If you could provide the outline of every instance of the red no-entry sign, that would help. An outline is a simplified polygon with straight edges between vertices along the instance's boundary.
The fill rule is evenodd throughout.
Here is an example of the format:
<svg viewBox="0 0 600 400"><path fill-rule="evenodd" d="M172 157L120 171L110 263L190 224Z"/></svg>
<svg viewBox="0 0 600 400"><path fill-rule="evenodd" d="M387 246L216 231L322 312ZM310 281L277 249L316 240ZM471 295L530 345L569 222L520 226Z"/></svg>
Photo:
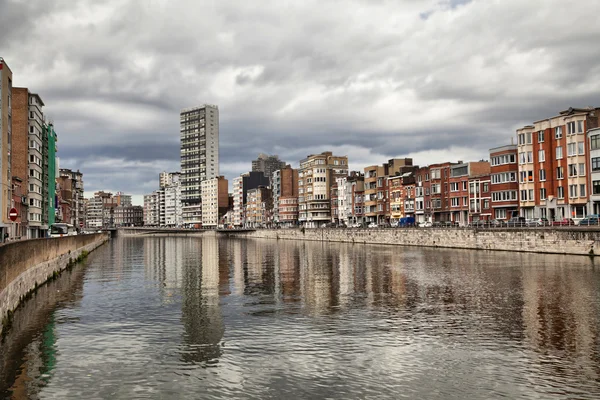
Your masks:
<svg viewBox="0 0 600 400"><path fill-rule="evenodd" d="M16 221L16 220L18 217L18 213L16 209L15 208L11 208L11 210L9 212L9 217L11 221Z"/></svg>

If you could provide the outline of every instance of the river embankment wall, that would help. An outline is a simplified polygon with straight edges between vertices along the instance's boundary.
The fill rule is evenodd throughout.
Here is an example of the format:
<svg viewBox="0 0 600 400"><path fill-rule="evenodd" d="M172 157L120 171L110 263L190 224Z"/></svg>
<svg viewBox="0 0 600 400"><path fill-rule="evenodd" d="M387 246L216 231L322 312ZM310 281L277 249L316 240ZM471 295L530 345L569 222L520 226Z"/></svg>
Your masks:
<svg viewBox="0 0 600 400"><path fill-rule="evenodd" d="M0 317L4 321L6 316L16 309L22 300L33 290L64 269L85 252L89 253L107 241L110 237L105 233L72 236L57 238L34 239L10 243L0 246Z"/></svg>
<svg viewBox="0 0 600 400"><path fill-rule="evenodd" d="M365 244L396 245L502 251L511 251L554 254L567 254L591 256L600 255L600 231L581 228L560 228L556 229L546 228L520 228L488 229L464 228L387 228L385 229L292 229L260 230L246 233L226 233L232 237L239 237L262 238L280 240L299 240L356 243Z"/></svg>

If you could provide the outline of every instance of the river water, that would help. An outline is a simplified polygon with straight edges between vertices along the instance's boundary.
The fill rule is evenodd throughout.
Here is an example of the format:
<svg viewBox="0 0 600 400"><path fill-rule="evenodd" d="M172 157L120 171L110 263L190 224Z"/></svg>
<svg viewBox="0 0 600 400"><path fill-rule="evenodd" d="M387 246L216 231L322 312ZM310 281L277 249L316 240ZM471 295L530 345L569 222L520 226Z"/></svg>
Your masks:
<svg viewBox="0 0 600 400"><path fill-rule="evenodd" d="M0 350L0 392L3 398L112 399L152 398L227 399L235 398L430 399L600 399L600 263L585 257L285 241L173 237L116 239L92 253L86 262L45 286L15 314L15 321Z"/></svg>

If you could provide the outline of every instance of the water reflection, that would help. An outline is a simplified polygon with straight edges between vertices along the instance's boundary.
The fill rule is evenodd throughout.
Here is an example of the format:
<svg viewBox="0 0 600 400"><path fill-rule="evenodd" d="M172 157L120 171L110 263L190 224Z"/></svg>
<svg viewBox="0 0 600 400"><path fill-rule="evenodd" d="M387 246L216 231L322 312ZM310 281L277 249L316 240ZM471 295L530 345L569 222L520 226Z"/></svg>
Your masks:
<svg viewBox="0 0 600 400"><path fill-rule="evenodd" d="M600 272L589 258L303 242L205 238L143 238L120 239L103 248L85 272L85 281L70 289L80 300L49 309L37 304L44 316L23 335L13 335L2 349L3 381L15 396L105 397L116 398L145 397L230 398L234 397L339 398L387 397L432 398L593 398L600 390ZM85 364L76 363L77 355L91 353L95 356ZM87 381L86 370L94 370L94 379Z"/></svg>

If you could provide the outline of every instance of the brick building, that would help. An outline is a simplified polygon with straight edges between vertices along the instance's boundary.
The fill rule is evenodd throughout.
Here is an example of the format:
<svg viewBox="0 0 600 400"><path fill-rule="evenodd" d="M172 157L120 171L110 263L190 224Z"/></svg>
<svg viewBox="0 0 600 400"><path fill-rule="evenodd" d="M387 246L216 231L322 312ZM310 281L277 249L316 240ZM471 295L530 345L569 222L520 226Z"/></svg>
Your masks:
<svg viewBox="0 0 600 400"><path fill-rule="evenodd" d="M582 218L588 214L590 175L590 146L586 138L586 131L598 127L599 108L570 108L553 117L541 120L517 130L518 149L520 214L527 218L546 218L553 220L567 217Z"/></svg>
<svg viewBox="0 0 600 400"><path fill-rule="evenodd" d="M491 219L506 220L518 215L519 204L518 195L519 188L518 175L519 174L517 160L518 155L517 150L517 145L508 145L490 149L491 199L492 210Z"/></svg>

